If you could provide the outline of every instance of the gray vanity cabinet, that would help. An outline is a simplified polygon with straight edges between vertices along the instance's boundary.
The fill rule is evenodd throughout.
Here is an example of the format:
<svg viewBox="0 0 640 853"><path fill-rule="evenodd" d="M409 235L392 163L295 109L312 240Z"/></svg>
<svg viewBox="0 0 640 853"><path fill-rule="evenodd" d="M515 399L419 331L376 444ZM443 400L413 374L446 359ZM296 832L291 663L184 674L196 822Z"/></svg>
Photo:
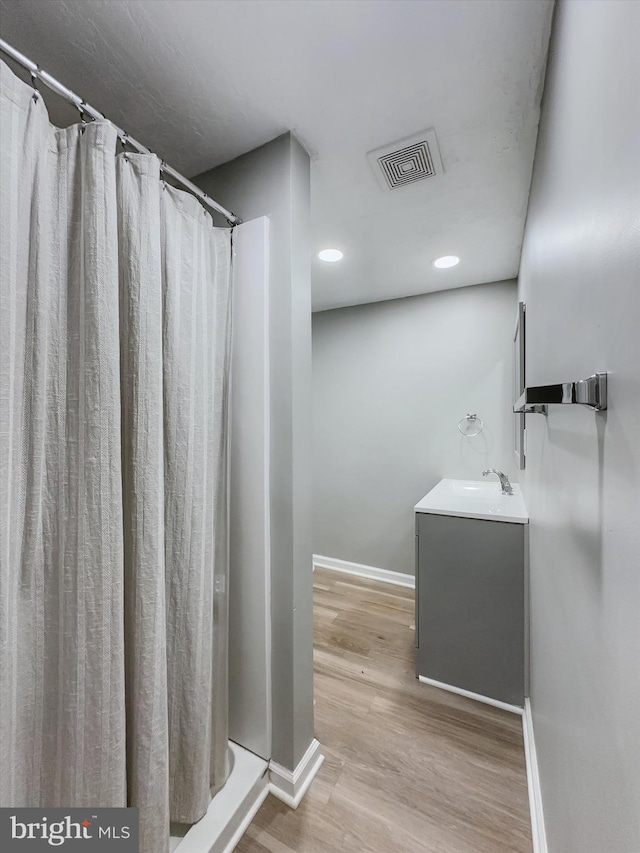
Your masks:
<svg viewBox="0 0 640 853"><path fill-rule="evenodd" d="M525 560L528 525L417 512L416 517L416 667L417 675L513 705L523 706L525 692Z"/></svg>

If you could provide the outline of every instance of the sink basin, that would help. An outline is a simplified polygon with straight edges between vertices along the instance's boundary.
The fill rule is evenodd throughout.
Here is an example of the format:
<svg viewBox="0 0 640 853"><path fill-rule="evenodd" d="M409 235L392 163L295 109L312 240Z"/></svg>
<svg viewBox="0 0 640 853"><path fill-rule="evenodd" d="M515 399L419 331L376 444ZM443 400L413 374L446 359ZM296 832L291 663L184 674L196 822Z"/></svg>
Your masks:
<svg viewBox="0 0 640 853"><path fill-rule="evenodd" d="M525 524L529 519L520 488L517 484L512 484L514 495L503 495L498 482L448 479L442 479L415 507L416 512Z"/></svg>

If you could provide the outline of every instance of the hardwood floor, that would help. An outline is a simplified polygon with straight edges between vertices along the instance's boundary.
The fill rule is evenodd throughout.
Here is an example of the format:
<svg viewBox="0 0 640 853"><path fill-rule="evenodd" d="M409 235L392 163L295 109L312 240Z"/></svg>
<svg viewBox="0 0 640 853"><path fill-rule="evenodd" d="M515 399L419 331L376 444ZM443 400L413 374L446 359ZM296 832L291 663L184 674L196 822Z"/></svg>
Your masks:
<svg viewBox="0 0 640 853"><path fill-rule="evenodd" d="M516 715L418 683L413 671L414 611L412 590L317 569L314 576L316 736L324 748L325 762L298 809L294 811L270 795L236 849L240 853L502 853L528 853L532 851L521 721Z"/></svg>

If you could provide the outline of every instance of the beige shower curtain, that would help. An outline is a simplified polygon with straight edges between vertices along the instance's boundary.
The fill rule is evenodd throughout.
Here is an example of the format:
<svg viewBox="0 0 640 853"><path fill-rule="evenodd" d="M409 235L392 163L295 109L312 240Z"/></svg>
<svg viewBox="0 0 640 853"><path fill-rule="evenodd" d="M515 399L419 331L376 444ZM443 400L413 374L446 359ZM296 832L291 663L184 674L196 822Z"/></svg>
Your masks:
<svg viewBox="0 0 640 853"><path fill-rule="evenodd" d="M162 184L155 156L116 153L116 131L106 120L60 130L51 126L42 98L0 63L0 269L0 806L136 806L140 809L141 853L164 853L169 847L169 820L192 822L204 815L212 790L224 784L227 771L227 394L230 342L230 240L228 231L213 228L211 218L191 195Z"/></svg>

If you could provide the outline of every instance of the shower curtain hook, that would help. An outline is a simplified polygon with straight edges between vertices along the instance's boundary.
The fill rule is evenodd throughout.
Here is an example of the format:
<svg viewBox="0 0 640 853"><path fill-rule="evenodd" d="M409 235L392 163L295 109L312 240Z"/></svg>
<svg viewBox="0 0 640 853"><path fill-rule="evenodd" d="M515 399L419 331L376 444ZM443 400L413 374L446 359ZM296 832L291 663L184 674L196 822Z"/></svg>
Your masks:
<svg viewBox="0 0 640 853"><path fill-rule="evenodd" d="M40 96L40 93L37 84L38 77L37 75L37 71L39 67L37 65L36 70L30 70L31 85L34 90L32 96L34 101L37 102Z"/></svg>
<svg viewBox="0 0 640 853"><path fill-rule="evenodd" d="M85 103L82 99L77 105L80 114L81 124L81 134L85 131L87 124L85 117Z"/></svg>

